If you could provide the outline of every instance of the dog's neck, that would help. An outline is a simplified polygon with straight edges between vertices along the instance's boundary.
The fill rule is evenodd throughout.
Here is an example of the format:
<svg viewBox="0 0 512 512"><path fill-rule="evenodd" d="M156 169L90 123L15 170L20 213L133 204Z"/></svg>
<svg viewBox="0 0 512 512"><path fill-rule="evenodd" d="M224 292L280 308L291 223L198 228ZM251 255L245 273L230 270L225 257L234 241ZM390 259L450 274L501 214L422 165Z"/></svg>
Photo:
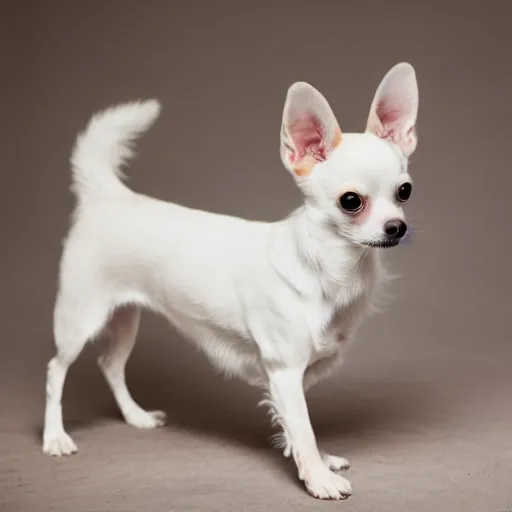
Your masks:
<svg viewBox="0 0 512 512"><path fill-rule="evenodd" d="M356 245L339 234L324 213L319 210L312 205L305 203L280 224L287 236L282 237L278 245L281 251L292 250L299 265L317 278L326 296L334 299L345 290L355 287L360 288L364 281L371 278L378 262L377 249ZM291 276L292 272L283 269L284 273Z"/></svg>

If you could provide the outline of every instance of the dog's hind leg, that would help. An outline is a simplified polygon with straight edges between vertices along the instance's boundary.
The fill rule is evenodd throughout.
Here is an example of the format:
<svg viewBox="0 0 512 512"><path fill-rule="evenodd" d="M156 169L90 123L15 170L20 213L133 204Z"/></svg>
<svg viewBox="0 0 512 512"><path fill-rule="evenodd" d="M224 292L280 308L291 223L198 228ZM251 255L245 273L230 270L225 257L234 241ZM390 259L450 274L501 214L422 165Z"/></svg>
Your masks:
<svg viewBox="0 0 512 512"><path fill-rule="evenodd" d="M154 428L165 424L166 414L161 411L147 411L141 408L132 397L127 387L125 371L126 364L134 346L139 325L140 317L140 309L136 306L124 306L115 311L108 325L111 336L110 342L106 350L98 359L98 363L102 371L126 422L138 428Z"/></svg>
<svg viewBox="0 0 512 512"><path fill-rule="evenodd" d="M76 445L64 429L62 414L62 396L65 379L69 368L79 355L86 343L100 333L108 317L109 311L108 304L98 300L88 305L83 303L81 299L77 301L60 295L57 300L54 315L54 333L57 352L48 364L46 388L46 400L43 439L43 453L54 456L68 455L77 451Z"/></svg>

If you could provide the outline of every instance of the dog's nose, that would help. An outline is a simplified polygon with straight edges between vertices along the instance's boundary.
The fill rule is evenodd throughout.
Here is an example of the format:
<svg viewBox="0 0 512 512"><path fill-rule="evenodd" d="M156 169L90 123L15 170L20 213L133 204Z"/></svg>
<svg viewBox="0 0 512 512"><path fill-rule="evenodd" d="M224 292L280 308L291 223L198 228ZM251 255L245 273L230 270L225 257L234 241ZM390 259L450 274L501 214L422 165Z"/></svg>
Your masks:
<svg viewBox="0 0 512 512"><path fill-rule="evenodd" d="M393 219L387 222L386 222L384 226L384 230L387 236L392 238L399 239L403 237L406 233L407 229L407 225L403 221L399 219Z"/></svg>

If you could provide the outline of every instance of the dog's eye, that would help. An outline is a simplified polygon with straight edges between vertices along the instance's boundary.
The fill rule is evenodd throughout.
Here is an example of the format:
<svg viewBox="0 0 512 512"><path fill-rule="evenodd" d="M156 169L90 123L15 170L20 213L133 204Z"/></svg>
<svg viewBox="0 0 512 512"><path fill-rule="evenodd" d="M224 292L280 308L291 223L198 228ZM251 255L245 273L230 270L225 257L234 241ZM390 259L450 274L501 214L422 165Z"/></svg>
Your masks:
<svg viewBox="0 0 512 512"><path fill-rule="evenodd" d="M342 209L346 212L352 214L357 212L363 207L363 202L360 196L354 192L346 192L340 197L339 202Z"/></svg>
<svg viewBox="0 0 512 512"><path fill-rule="evenodd" d="M397 190L396 195L398 201L403 202L407 201L410 197L412 192L412 187L411 183L407 182L401 185Z"/></svg>

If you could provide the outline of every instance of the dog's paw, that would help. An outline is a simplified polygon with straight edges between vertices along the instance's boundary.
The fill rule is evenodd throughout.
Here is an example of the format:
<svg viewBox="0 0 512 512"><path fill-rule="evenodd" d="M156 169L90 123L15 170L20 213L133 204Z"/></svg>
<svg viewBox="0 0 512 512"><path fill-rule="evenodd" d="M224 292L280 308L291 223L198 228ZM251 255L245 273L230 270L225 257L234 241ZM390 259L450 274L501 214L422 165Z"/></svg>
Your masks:
<svg viewBox="0 0 512 512"><path fill-rule="evenodd" d="M323 453L322 455L322 459L327 467L332 471L347 471L350 467L350 463L346 458L340 457Z"/></svg>
<svg viewBox="0 0 512 512"><path fill-rule="evenodd" d="M44 439L43 446L43 453L51 456L58 457L72 454L77 452L77 448L75 444L70 436L64 432L62 432L57 435L49 437Z"/></svg>
<svg viewBox="0 0 512 512"><path fill-rule="evenodd" d="M323 465L311 471L306 471L304 477L305 486L307 490L313 497L326 500L343 500L348 498L352 493L352 487L349 481L341 476L332 472L327 466Z"/></svg>
<svg viewBox="0 0 512 512"><path fill-rule="evenodd" d="M166 413L162 411L146 411L142 409L136 409L126 414L125 418L127 423L137 428L144 429L152 429L166 425Z"/></svg>

